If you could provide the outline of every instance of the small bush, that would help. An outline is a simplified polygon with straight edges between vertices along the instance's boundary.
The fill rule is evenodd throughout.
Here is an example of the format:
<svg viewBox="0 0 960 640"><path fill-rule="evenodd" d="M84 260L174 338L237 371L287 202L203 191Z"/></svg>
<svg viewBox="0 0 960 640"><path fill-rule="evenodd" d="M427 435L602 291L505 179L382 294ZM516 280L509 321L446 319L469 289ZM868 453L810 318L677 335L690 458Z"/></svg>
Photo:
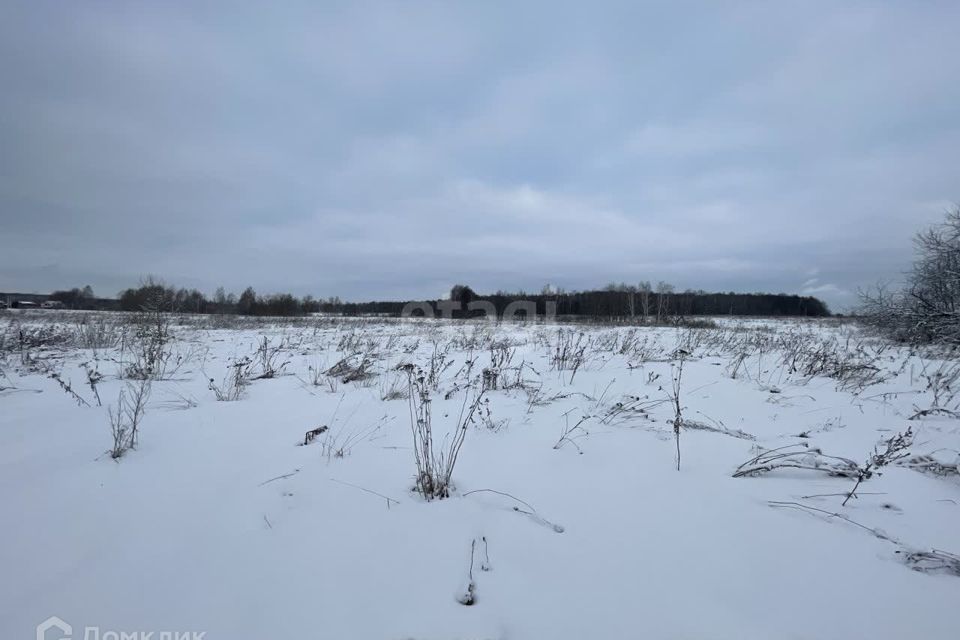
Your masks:
<svg viewBox="0 0 960 640"><path fill-rule="evenodd" d="M483 397L484 392L482 388L471 397L469 386L465 393L462 407L453 433L445 449L435 443L431 409L430 382L426 373L418 367L410 365L407 369L414 452L417 471L415 488L427 501L449 497L452 486L452 475L459 454L464 443L468 425L472 423Z"/></svg>
<svg viewBox="0 0 960 640"><path fill-rule="evenodd" d="M250 379L250 371L252 364L250 358L245 357L234 362L230 366L230 371L225 378L221 385L217 385L212 377L210 378L208 388L212 391L218 401L234 401L238 400L242 397L244 390L249 383Z"/></svg>
<svg viewBox="0 0 960 640"><path fill-rule="evenodd" d="M113 443L109 453L114 460L121 458L128 450L136 448L139 438L139 429L151 391L150 380L144 379L136 383L128 383L120 390L116 408L108 406L108 412Z"/></svg>

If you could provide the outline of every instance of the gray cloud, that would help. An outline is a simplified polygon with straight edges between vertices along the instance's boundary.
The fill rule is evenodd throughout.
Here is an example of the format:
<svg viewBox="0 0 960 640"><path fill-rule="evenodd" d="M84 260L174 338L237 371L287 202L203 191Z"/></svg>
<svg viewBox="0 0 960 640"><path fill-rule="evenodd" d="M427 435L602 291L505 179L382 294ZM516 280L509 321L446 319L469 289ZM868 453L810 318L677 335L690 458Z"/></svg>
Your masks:
<svg viewBox="0 0 960 640"><path fill-rule="evenodd" d="M956 3L702 3L643 4L463 3L219 4L102 2L5 4L0 18L0 289L44 289L86 284L108 294L148 273L209 291L220 284L355 299L437 295L456 280L480 290L538 288L546 282L575 289L613 282L666 279L681 288L801 292L819 295L838 308L851 303L856 287L895 278L910 264L910 235L959 198L955 151L960 141L960 48L953 33L960 11Z"/></svg>

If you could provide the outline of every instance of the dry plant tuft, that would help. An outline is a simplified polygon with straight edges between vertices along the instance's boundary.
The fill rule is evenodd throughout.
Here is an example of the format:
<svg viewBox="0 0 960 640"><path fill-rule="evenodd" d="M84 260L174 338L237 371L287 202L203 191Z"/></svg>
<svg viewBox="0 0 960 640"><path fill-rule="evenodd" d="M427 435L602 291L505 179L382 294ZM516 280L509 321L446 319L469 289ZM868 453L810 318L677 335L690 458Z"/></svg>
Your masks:
<svg viewBox="0 0 960 640"><path fill-rule="evenodd" d="M120 459L128 450L136 448L139 440L139 429L151 391L151 384L149 379L142 379L134 383L128 383L120 390L116 410L111 405L108 409L113 444L109 452L114 461Z"/></svg>
<svg viewBox="0 0 960 640"><path fill-rule="evenodd" d="M679 351L680 356L679 363L674 370L675 372L672 378L672 386L670 399L673 406L675 415L672 424L675 437L676 449L676 463L678 472L681 467L681 459L680 436L683 423L681 400L680 396L681 392L684 359L687 354L685 351Z"/></svg>
<svg viewBox="0 0 960 640"><path fill-rule="evenodd" d="M222 383L218 385L213 378L209 378L208 388L213 392L218 401L235 401L240 399L243 395L245 388L250 382L250 370L252 366L252 362L248 357L244 357L231 363L230 370Z"/></svg>
<svg viewBox="0 0 960 640"><path fill-rule="evenodd" d="M465 439L468 427L472 422L483 398L484 390L474 391L472 386L466 390L460 412L449 444L445 447L436 442L432 419L430 390L431 386L428 375L420 368L413 365L407 365L411 426L414 444L414 453L417 472L415 488L426 500L448 498L452 489L452 474Z"/></svg>
<svg viewBox="0 0 960 640"><path fill-rule="evenodd" d="M875 474L880 475L880 469L892 463L902 460L908 456L907 450L913 444L913 437L912 427L883 441L885 446L882 451L876 448L865 463L858 468L856 482L841 505L845 506L852 497L856 497L856 492L862 482Z"/></svg>

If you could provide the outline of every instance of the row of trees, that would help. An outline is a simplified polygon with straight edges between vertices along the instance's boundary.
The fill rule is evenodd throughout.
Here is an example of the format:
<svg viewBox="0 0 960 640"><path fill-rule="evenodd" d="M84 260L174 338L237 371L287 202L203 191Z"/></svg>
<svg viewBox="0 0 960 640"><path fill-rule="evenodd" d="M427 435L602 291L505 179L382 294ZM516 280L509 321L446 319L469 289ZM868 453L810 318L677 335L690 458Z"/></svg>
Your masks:
<svg viewBox="0 0 960 640"><path fill-rule="evenodd" d="M499 291L490 295L479 295L466 285L455 285L448 298L461 303L462 311L453 313L455 317L467 317L480 314L467 311L467 304L481 299L492 304L501 315L512 302L533 301L539 315L545 315L550 304L557 315L603 320L624 320L661 323L678 316L713 315L810 316L830 315L826 305L817 298L782 294L710 293L690 290L678 292L669 284L661 282L654 286L646 281L636 285L612 284L601 290L569 292L547 286L537 293ZM235 314L258 316L295 316L321 312L330 314L399 316L409 301L378 301L359 303L342 302L338 297L316 299L309 295L301 298L285 293L258 295L251 286L239 294L227 293L222 286L210 298L197 289L177 288L148 278L140 286L122 291L117 301L95 298L90 287L55 292L50 298L62 301L69 308L117 308L127 311L150 309L170 312ZM438 299L424 302L436 304Z"/></svg>
<svg viewBox="0 0 960 640"><path fill-rule="evenodd" d="M96 305L96 299L91 285L87 285L82 288L74 288L67 290L54 291L49 297L52 300L61 302L66 308L73 309L83 309L94 308Z"/></svg>
<svg viewBox="0 0 960 640"><path fill-rule="evenodd" d="M491 302L500 314L512 302L531 301L536 304L538 314L545 313L548 303L553 303L557 316L573 316L601 319L630 319L659 324L677 316L712 315L805 316L825 316L831 313L823 302L813 297L782 294L768 294L712 293L689 290L677 293L669 283L659 282L655 288L648 282L642 282L637 285L611 284L602 290L568 292L545 285L539 294L498 292L492 295L478 296L469 286L457 285L450 291L450 300L460 302L464 310L461 315L474 315L465 310L468 302L476 300Z"/></svg>
<svg viewBox="0 0 960 640"><path fill-rule="evenodd" d="M298 298L288 293L280 293L263 296L257 294L252 287L248 287L238 296L232 293L227 293L222 287L218 288L212 298L208 298L198 290L172 287L149 279L138 287L126 289L120 293L119 304L121 310L130 311L153 309L162 311L207 314L213 313L261 316L296 316L321 311L322 305L340 305L339 298L332 298L323 303L310 296Z"/></svg>
<svg viewBox="0 0 960 640"><path fill-rule="evenodd" d="M897 340L914 343L933 342L960 345L960 205L946 213L943 221L917 234L914 239L915 259L912 268L907 274L905 286L897 291L879 284L873 291L861 292L862 315L882 332Z"/></svg>

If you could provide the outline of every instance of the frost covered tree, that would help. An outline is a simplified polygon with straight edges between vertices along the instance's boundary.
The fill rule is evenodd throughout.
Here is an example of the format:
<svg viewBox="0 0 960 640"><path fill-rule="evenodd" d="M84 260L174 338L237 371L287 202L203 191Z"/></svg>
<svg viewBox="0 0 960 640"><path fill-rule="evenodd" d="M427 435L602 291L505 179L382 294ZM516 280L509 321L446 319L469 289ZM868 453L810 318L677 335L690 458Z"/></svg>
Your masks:
<svg viewBox="0 0 960 640"><path fill-rule="evenodd" d="M878 285L874 291L861 292L862 314L881 331L899 340L910 342L939 342L960 345L960 205L946 213L943 221L917 234L914 239L915 259L912 269L908 272L906 285L900 291L890 291Z"/></svg>

